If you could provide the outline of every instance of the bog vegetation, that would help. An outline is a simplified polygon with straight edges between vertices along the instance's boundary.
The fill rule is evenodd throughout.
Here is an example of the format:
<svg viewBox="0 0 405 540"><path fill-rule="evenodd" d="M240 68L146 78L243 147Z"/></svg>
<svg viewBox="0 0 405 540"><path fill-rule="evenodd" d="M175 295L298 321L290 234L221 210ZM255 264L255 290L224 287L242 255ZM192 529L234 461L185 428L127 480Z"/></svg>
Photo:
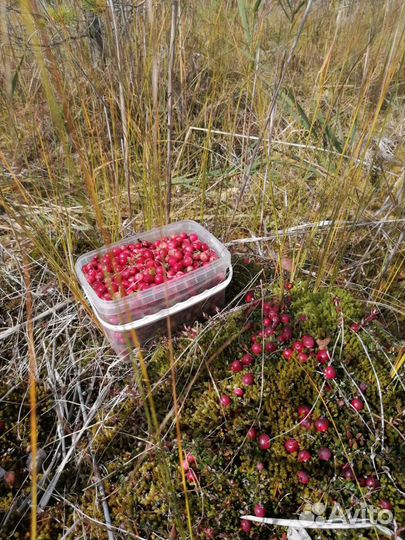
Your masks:
<svg viewBox="0 0 405 540"><path fill-rule="evenodd" d="M371 539L401 532L405 520L403 342L404 323L405 193L405 6L402 1L262 0L123 1L107 0L4 0L0 6L1 57L0 76L0 323L1 393L0 416L0 513L2 537L50 539L193 538L282 538L287 529L254 524L241 516L295 518L314 502L354 509L362 502L394 513L388 529L374 528L357 533ZM234 255L235 273L224 309L124 362L109 347L82 295L73 269L77 256L100 245L181 218L198 220L227 245ZM323 537L346 538L347 532L325 531Z"/></svg>

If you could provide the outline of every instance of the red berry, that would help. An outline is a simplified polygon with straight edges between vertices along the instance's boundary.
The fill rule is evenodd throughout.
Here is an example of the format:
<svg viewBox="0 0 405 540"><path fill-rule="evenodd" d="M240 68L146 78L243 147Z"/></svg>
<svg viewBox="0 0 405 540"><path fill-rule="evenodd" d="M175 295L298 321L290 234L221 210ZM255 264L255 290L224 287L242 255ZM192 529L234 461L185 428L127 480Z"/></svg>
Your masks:
<svg viewBox="0 0 405 540"><path fill-rule="evenodd" d="M245 302L247 303L251 303L254 299L254 294L250 292L245 296Z"/></svg>
<svg viewBox="0 0 405 540"><path fill-rule="evenodd" d="M287 290L291 290L293 288L293 284L289 282L286 282L285 285L285 289Z"/></svg>
<svg viewBox="0 0 405 540"><path fill-rule="evenodd" d="M288 314L284 313L282 313L280 319L283 324L289 324L291 321L291 316Z"/></svg>
<svg viewBox="0 0 405 540"><path fill-rule="evenodd" d="M189 465L197 464L196 463L196 459L194 455L190 453L189 452L186 456L186 459Z"/></svg>
<svg viewBox="0 0 405 540"><path fill-rule="evenodd" d="M253 427L249 429L247 433L247 438L252 441L256 439L257 437L257 430Z"/></svg>
<svg viewBox="0 0 405 540"><path fill-rule="evenodd" d="M368 476L367 478L366 476L366 486L371 489L377 489L380 487L380 483L378 479L376 477L372 476Z"/></svg>
<svg viewBox="0 0 405 540"><path fill-rule="evenodd" d="M235 388L234 390L234 394L238 397L242 398L243 397L245 393L243 389L239 388Z"/></svg>
<svg viewBox="0 0 405 540"><path fill-rule="evenodd" d="M243 369L243 365L241 361L237 360L236 360L232 362L231 366L231 370L233 373L237 373L242 371Z"/></svg>
<svg viewBox="0 0 405 540"><path fill-rule="evenodd" d="M329 361L330 358L329 353L326 349L321 349L323 350L319 350L317 354L317 359L319 362L320 363L324 365L325 364Z"/></svg>
<svg viewBox="0 0 405 540"><path fill-rule="evenodd" d="M303 351L304 347L303 343L300 341L295 341L293 344L293 349L298 352L299 352Z"/></svg>
<svg viewBox="0 0 405 540"><path fill-rule="evenodd" d="M355 478L355 474L351 465L347 463L342 467L342 471L343 475L346 480L353 481Z"/></svg>
<svg viewBox="0 0 405 540"><path fill-rule="evenodd" d="M305 450L303 450L299 452L297 457L297 461L301 463L305 463L309 462L312 458L312 457L309 451Z"/></svg>
<svg viewBox="0 0 405 540"><path fill-rule="evenodd" d="M331 459L332 455L332 453L329 448L327 448L323 447L325 448L320 448L318 452L318 456L321 461L328 461Z"/></svg>
<svg viewBox="0 0 405 540"><path fill-rule="evenodd" d="M258 445L261 450L266 450L270 448L271 444L271 440L269 435L265 434L261 434L258 439Z"/></svg>
<svg viewBox="0 0 405 540"><path fill-rule="evenodd" d="M254 362L254 358L249 354L245 354L241 359L243 366L247 367L253 364Z"/></svg>
<svg viewBox="0 0 405 540"><path fill-rule="evenodd" d="M365 393L367 391L368 387L367 383L361 382L359 386L360 391L363 393Z"/></svg>
<svg viewBox="0 0 405 540"><path fill-rule="evenodd" d="M186 471L188 471L190 467L191 466L195 464L196 464L196 460L195 456L191 454L187 454L185 460L183 460L182 465L183 469Z"/></svg>
<svg viewBox="0 0 405 540"><path fill-rule="evenodd" d="M6 471L3 477L4 482L6 483L9 488L13 488L14 485L16 480L16 475L14 471L12 470Z"/></svg>
<svg viewBox="0 0 405 540"><path fill-rule="evenodd" d="M358 398L353 398L351 402L351 405L355 410L359 412L363 410L364 408L364 404L362 400Z"/></svg>
<svg viewBox="0 0 405 540"><path fill-rule="evenodd" d="M301 420L300 425L302 428L308 431L311 430L312 426L312 422L311 421L309 418L305 418Z"/></svg>
<svg viewBox="0 0 405 540"><path fill-rule="evenodd" d="M271 353L275 352L277 350L277 346L274 342L270 341L271 342L266 343L265 348L266 352Z"/></svg>
<svg viewBox="0 0 405 540"><path fill-rule="evenodd" d="M324 371L325 378L329 380L335 379L337 377L337 373L335 368L332 366L328 366Z"/></svg>
<svg viewBox="0 0 405 540"><path fill-rule="evenodd" d="M261 504L257 504L254 509L254 513L256 517L264 518L266 515L266 511L265 507Z"/></svg>
<svg viewBox="0 0 405 540"><path fill-rule="evenodd" d="M249 372L243 376L242 381L245 386L250 386L254 384L254 374Z"/></svg>
<svg viewBox="0 0 405 540"><path fill-rule="evenodd" d="M283 356L286 360L290 360L292 357L294 353L293 349L289 348L288 348L283 351Z"/></svg>
<svg viewBox="0 0 405 540"><path fill-rule="evenodd" d="M226 395L222 395L220 398L220 405L225 408L229 408L232 404L232 401L230 397Z"/></svg>
<svg viewBox="0 0 405 540"><path fill-rule="evenodd" d="M330 424L328 419L324 417L320 417L322 418L317 419L314 424L315 425L315 429L319 432L325 432L329 430Z"/></svg>
<svg viewBox="0 0 405 540"><path fill-rule="evenodd" d="M304 418L308 416L311 412L311 408L307 405L302 405L298 407L298 414L299 418Z"/></svg>
<svg viewBox="0 0 405 540"><path fill-rule="evenodd" d="M282 331L279 337L283 337L282 341L285 342L286 342L292 339L293 335L293 334L291 326L287 325L282 329Z"/></svg>
<svg viewBox="0 0 405 540"><path fill-rule="evenodd" d="M298 451L299 449L299 444L297 440L293 438L286 440L284 444L285 450L289 453L294 453Z"/></svg>
<svg viewBox="0 0 405 540"><path fill-rule="evenodd" d="M262 347L261 343L256 343L258 342L254 343L253 344L251 348L252 353L256 355L260 355L262 352Z"/></svg>
<svg viewBox="0 0 405 540"><path fill-rule="evenodd" d="M380 508L391 511L393 510L393 505L387 500L380 500L379 503Z"/></svg>
<svg viewBox="0 0 405 540"><path fill-rule="evenodd" d="M351 328L354 333L358 333L361 329L361 325L358 323L353 323L351 326Z"/></svg>
<svg viewBox="0 0 405 540"><path fill-rule="evenodd" d="M297 476L299 483L305 485L309 484L310 480L310 476L309 475L306 471L302 470L300 470L299 472L298 470Z"/></svg>
<svg viewBox="0 0 405 540"><path fill-rule="evenodd" d="M298 359L301 363L305 363L308 362L309 358L308 354L307 354L304 352L300 352L298 355Z"/></svg>
<svg viewBox="0 0 405 540"><path fill-rule="evenodd" d="M302 338L302 342L305 348L310 349L316 348L315 347L316 343L313 337L309 335L304 335Z"/></svg>
<svg viewBox="0 0 405 540"><path fill-rule="evenodd" d="M243 532L248 533L251 531L252 526L252 522L249 521L245 519L242 519L241 522L241 528Z"/></svg>
<svg viewBox="0 0 405 540"><path fill-rule="evenodd" d="M198 481L198 477L196 473L193 469L189 469L187 472L186 477L189 483L192 484L196 484Z"/></svg>

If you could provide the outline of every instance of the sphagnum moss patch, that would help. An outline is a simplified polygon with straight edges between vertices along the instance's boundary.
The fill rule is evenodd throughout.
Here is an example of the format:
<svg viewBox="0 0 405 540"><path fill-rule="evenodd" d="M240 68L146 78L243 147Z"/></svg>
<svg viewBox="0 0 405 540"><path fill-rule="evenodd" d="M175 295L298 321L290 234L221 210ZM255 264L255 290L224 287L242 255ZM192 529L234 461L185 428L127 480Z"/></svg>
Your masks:
<svg viewBox="0 0 405 540"><path fill-rule="evenodd" d="M251 291L243 308L206 324L199 323L174 341L179 399L182 405L180 419L185 459L179 464L175 430L164 419L173 406L166 344L161 344L151 356L148 367L159 422L164 424L162 443L156 447L149 444L150 433L142 411L140 396L135 390L126 394L126 399L109 419L101 422L106 411L99 410L100 429L92 429L92 452L103 465L104 488L113 526L143 538L174 535L176 511L184 521L185 502L181 479L181 467L185 472L194 538L280 538L283 531L241 521L240 515L251 514L290 518L298 517L314 504L322 503L327 510L337 504L351 512L363 505L392 511L398 525L404 524L405 515L404 447L403 443L405 391L401 379L390 375L398 347L375 313L367 309L348 292L337 288L311 292L297 284L290 290L283 291L270 287ZM68 488L77 508L92 519L82 519L88 538L102 539L107 537L97 484L89 486L86 468L92 462L84 458L74 476L75 463L71 463L62 478L58 493ZM61 506L56 495L39 521L40 539L54 539L62 534L62 527L75 523L74 510ZM28 495L30 485L18 478L15 485L1 483L2 513L13 510L13 496L19 488ZM29 436L19 423L24 443L16 441L14 428L2 436L10 448L27 445ZM178 504L174 509L161 473L162 462L172 479ZM6 469L19 469L24 451L10 450ZM15 532L16 523L25 517L15 512L7 523L15 538L26 538ZM15 412L3 420L6 426L17 422L18 412L15 398ZM345 538L340 532L318 532L321 538ZM39 415L39 430L45 430L50 412ZM46 408L46 386L40 393L39 408ZM324 375L327 367L334 367L335 376L329 379ZM375 531L361 531L364 538L375 538ZM83 456L88 456L87 442L82 441Z"/></svg>
<svg viewBox="0 0 405 540"><path fill-rule="evenodd" d="M247 524L239 519L242 514L251 514L294 518L309 505L321 502L327 508L338 502L343 509L352 510L362 504L392 510L397 523L403 523L405 512L402 432L405 396L402 384L390 376L395 346L389 333L348 292L338 289L310 293L298 286L278 301L281 292L272 290L263 302L248 294L249 305L243 313L229 318L221 334L225 336L250 320L252 326L221 354L192 388L181 414L181 425L186 456L182 465L186 473L196 538L272 538L268 527ZM154 533L167 536L174 523L159 477L155 453L149 453L139 468L125 476L112 477L111 488L115 495L110 500L113 515L123 527L148 537ZM178 498L183 500L180 469L177 457L175 436L171 433L163 450L178 490ZM171 400L169 387L162 383L155 395L159 410L166 410ZM150 365L151 373L162 374L167 360L166 354L155 354ZM336 377L329 380L324 376L325 365L335 367ZM210 342L210 332L200 342L201 354ZM341 533L321 532L322 537L342 537ZM291 347L294 353L286 361L282 351ZM191 354L185 361L196 368L195 358ZM89 492L81 503L88 506L91 496ZM242 370L234 369L236 359L243 365ZM300 361L300 354L304 349L308 357ZM375 531L365 532L364 537L373 537ZM353 322L361 326L357 331L352 330ZM181 365L183 376L187 373L186 365ZM176 344L180 353L182 344L181 340ZM275 537L280 537L283 530L278 530Z"/></svg>

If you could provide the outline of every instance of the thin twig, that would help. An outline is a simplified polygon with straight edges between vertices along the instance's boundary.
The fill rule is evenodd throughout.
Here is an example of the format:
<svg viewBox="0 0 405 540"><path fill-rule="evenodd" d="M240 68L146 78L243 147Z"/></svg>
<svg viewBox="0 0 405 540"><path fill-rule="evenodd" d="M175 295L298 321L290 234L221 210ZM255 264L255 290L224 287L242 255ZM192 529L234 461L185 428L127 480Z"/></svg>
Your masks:
<svg viewBox="0 0 405 540"><path fill-rule="evenodd" d="M259 237L252 236L247 238L237 239L226 243L225 245L227 246L250 243L274 240L282 236L286 236L299 233L314 228L326 228L333 226L337 228L349 226L356 227L362 227L393 224L404 223L405 219L401 218L402 219L394 219L358 222L346 221L337 222L332 220L328 220L317 222L303 224L286 229L282 229L271 235Z"/></svg>
<svg viewBox="0 0 405 540"><path fill-rule="evenodd" d="M178 19L178 0L172 0L172 15L171 24L170 43L169 56L168 79L167 115L167 182L166 205L166 223L170 222L171 201L172 195L172 171L171 164L173 140L172 142L173 128L173 76L176 42Z"/></svg>

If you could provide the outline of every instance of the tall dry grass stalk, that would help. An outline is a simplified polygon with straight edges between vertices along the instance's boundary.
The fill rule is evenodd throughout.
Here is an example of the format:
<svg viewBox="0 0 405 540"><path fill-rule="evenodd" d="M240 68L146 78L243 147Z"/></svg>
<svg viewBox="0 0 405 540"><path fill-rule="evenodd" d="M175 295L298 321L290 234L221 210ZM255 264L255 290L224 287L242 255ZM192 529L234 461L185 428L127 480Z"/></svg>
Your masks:
<svg viewBox="0 0 405 540"><path fill-rule="evenodd" d="M29 359L29 385L30 419L30 437L31 443L30 447L31 465L30 469L31 477L31 527L30 532L32 540L37 538L37 521L38 475L38 447L37 394L36 389L37 369L35 349L34 326L32 313L33 313L30 272L27 258L25 258L24 265L24 273L25 285L27 293L26 300L27 322L28 349Z"/></svg>

